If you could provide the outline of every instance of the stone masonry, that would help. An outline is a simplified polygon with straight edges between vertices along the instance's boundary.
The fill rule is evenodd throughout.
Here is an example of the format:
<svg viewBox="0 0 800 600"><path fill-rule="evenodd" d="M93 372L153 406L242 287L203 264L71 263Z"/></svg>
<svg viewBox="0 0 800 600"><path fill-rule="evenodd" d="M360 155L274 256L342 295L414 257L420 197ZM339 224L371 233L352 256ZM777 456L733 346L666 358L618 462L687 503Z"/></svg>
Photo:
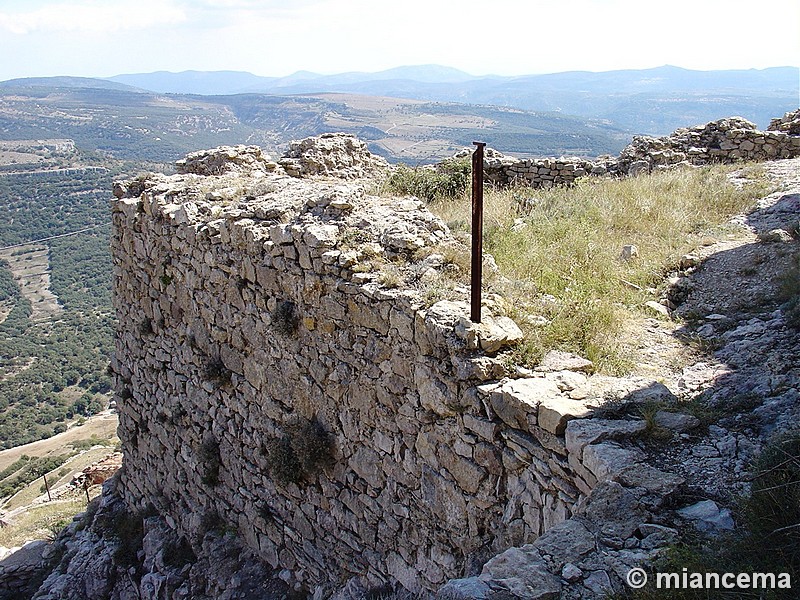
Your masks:
<svg viewBox="0 0 800 600"><path fill-rule="evenodd" d="M684 165L701 165L716 162L759 161L800 156L800 109L773 120L767 131L759 131L754 124L740 117L731 117L693 127L679 129L666 137L635 136L617 158L603 157L593 160L576 157L518 159L487 148L485 167L487 180L498 185L520 184L538 188L549 188L555 185L571 185L579 178L591 175L632 175ZM467 156L466 152L455 156Z"/></svg>
<svg viewBox="0 0 800 600"><path fill-rule="evenodd" d="M114 302L119 321L113 365L125 463L119 483L128 504L143 511L155 508L176 531L195 544L209 528L224 522L262 560L306 586L332 590L353 580L368 588L395 582L412 591L435 590L452 578L474 576L487 559L509 548L529 543L565 520L618 465L635 463L637 458L610 440L642 430L643 422L632 420L583 434L569 424L610 402L653 398L669 391L653 381L589 377L590 362L555 354L536 372L509 372L505 352L522 334L497 305L479 326L468 321L467 291L454 284L447 299L433 302L410 277L424 257L453 241L446 226L417 200L371 197L359 182L296 179L251 147L214 149L188 158L175 176L153 175L115 184L113 213ZM398 281L385 278L382 265L401 273Z"/></svg>

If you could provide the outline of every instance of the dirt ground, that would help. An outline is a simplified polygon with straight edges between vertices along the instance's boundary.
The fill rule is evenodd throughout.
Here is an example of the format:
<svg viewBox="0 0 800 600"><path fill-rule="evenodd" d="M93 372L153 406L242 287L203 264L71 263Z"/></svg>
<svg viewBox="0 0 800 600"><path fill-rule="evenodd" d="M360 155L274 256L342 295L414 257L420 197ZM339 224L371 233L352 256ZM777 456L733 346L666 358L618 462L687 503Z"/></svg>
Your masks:
<svg viewBox="0 0 800 600"><path fill-rule="evenodd" d="M116 434L118 419L117 414L106 411L97 415L88 418L83 426L73 426L65 432L46 439L6 450L0 451L0 470L4 469L25 454L38 457L62 454L72 449L66 446L72 442L89 439L94 435L99 439L112 439Z"/></svg>

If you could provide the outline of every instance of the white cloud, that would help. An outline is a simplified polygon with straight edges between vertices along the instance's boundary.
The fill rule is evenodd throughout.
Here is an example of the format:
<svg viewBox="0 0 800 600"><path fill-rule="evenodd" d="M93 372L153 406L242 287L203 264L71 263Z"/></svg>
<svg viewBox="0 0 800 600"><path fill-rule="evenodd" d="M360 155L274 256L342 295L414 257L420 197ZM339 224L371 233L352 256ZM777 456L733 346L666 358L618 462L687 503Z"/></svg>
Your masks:
<svg viewBox="0 0 800 600"><path fill-rule="evenodd" d="M60 32L65 31L108 32L141 29L157 26L170 25L185 21L187 17L185 11L168 0L140 0L134 4L119 0L100 2L93 0L83 0L70 2L48 3L34 10L23 12L0 11L0 28L14 34L22 35L37 32Z"/></svg>

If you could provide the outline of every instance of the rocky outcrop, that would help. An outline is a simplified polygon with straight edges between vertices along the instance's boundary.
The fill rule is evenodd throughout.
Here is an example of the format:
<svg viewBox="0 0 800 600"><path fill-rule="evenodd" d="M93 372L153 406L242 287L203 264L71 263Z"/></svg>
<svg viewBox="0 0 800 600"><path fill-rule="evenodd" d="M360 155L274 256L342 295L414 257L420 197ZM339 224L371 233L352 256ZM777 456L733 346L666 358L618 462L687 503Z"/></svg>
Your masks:
<svg viewBox="0 0 800 600"><path fill-rule="evenodd" d="M241 145L237 146L224 146L209 150L204 150L192 153L176 163L177 173L203 175L221 175L227 173L234 173L243 172L251 174L255 171L272 172L276 170L277 164L271 161L270 157L262 152L261 147Z"/></svg>
<svg viewBox="0 0 800 600"><path fill-rule="evenodd" d="M105 600L115 598L218 600L237 600L286 597L287 585L246 548L237 537L225 529L221 522L209 523L209 531L195 542L201 556L195 555L187 541L179 536L162 517L150 513L142 514L132 511L116 492L117 480L115 476L104 487L103 494L93 502L85 513L81 513L50 543L42 542L46 556L50 556L49 573L33 596L34 600ZM13 596L14 600L31 595L24 596Z"/></svg>

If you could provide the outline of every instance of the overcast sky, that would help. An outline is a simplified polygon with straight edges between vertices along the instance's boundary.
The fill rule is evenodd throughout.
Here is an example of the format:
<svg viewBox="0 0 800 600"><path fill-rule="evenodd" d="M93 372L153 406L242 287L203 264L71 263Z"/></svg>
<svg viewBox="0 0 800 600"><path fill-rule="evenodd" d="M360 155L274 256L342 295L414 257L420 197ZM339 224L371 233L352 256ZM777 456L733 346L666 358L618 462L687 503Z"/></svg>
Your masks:
<svg viewBox="0 0 800 600"><path fill-rule="evenodd" d="M0 80L21 77L65 75L100 77L160 70L238 70L266 76L284 76L303 69L327 74L351 71L376 71L403 65L438 64L455 67L476 75L516 75L578 70L601 71L628 68L647 68L668 64L694 69L735 69L800 65L800 2L796 0L567 0L263 0L0 0Z"/></svg>

